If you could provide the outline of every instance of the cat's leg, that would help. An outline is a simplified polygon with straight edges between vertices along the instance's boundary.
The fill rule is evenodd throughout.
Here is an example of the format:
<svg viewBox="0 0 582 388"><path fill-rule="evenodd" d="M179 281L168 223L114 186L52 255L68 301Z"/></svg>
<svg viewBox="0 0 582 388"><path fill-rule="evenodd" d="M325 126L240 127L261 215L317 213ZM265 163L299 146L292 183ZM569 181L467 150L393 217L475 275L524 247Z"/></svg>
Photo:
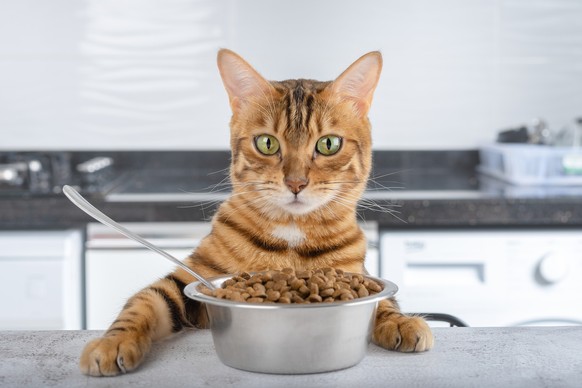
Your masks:
<svg viewBox="0 0 582 388"><path fill-rule="evenodd" d="M182 292L183 288L187 282L192 280L191 276L186 274L182 269L177 271L145 288L130 298L116 319L102 337L89 342L83 350L80 361L80 369L85 374L95 376L112 376L128 372L134 369L141 363L148 352L153 341L167 337L172 334L177 333L188 327L202 327L206 325L206 312L201 304L184 296Z"/></svg>
<svg viewBox="0 0 582 388"><path fill-rule="evenodd" d="M409 316L402 314L395 299L391 298L387 300L380 301L378 306L373 336L373 341L378 345L391 350L395 350L405 352L419 352L428 350L432 348L434 343L432 332L425 320L417 316Z"/></svg>

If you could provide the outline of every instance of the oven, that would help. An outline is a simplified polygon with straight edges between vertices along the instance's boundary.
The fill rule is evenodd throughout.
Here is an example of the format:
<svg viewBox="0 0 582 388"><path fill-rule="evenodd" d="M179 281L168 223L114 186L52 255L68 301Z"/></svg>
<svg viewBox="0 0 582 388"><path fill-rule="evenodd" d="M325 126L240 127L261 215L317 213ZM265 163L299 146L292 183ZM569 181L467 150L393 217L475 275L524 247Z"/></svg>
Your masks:
<svg viewBox="0 0 582 388"><path fill-rule="evenodd" d="M471 326L558 325L582 325L582 230L450 230L382 231L380 239L382 277L392 280L399 285L398 301L405 312L436 313L446 313L456 316Z"/></svg>

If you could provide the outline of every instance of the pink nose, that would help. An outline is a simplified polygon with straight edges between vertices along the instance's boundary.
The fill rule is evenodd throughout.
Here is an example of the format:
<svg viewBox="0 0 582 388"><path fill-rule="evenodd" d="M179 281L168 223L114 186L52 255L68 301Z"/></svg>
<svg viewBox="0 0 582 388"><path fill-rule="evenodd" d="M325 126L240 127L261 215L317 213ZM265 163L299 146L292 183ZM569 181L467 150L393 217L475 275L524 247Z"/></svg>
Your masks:
<svg viewBox="0 0 582 388"><path fill-rule="evenodd" d="M304 178L285 178L285 183L289 189L292 193L297 194L303 190L307 185L308 183L308 179Z"/></svg>

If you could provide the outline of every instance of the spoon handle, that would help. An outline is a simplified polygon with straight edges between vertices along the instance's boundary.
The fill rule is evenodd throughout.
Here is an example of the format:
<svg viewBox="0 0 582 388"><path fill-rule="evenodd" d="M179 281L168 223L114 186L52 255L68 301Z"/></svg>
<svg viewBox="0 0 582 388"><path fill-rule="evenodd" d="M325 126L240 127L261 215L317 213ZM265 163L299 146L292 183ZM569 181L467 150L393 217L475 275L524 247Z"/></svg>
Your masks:
<svg viewBox="0 0 582 388"><path fill-rule="evenodd" d="M152 244L138 235L130 231L112 219L96 208L89 202L71 186L65 185L63 189L64 194L68 197L70 201L90 216L102 223L116 230L120 233L129 238L140 243L149 249L163 256L193 276L210 289L216 289L213 285L203 277L191 269L183 263L165 251Z"/></svg>

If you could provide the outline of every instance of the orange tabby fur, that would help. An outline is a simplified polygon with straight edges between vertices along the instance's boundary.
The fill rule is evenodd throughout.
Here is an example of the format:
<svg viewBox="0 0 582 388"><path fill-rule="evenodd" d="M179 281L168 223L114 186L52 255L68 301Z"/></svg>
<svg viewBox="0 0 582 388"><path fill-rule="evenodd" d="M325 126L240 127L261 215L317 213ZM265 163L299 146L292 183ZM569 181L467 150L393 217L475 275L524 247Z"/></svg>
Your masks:
<svg viewBox="0 0 582 388"><path fill-rule="evenodd" d="M231 136L232 160L230 174L233 194L219 208L212 221L212 231L185 262L204 276L290 267L298 269L333 267L352 272L365 272L366 239L356 221L356 205L365 188L371 165L371 132L367 114L380 73L382 61L380 53L374 52L364 55L333 82L321 82L310 80L266 81L238 55L228 50L221 50L218 55L218 64L232 107ZM194 278L182 270L177 270L132 297L102 338L91 341L82 352L80 367L84 374L112 376L135 369L147 354L152 342L178 332L187 327L207 327L207 318L203 306L185 297L181 291ZM432 332L422 318L403 315L394 299L379 302L373 340L383 347L407 352L429 350L433 344ZM342 138L341 149L335 155L325 156L315 151L315 143L324 135L334 135ZM258 151L253 139L264 134L272 135L279 141L280 149L275 155L265 155Z"/></svg>

